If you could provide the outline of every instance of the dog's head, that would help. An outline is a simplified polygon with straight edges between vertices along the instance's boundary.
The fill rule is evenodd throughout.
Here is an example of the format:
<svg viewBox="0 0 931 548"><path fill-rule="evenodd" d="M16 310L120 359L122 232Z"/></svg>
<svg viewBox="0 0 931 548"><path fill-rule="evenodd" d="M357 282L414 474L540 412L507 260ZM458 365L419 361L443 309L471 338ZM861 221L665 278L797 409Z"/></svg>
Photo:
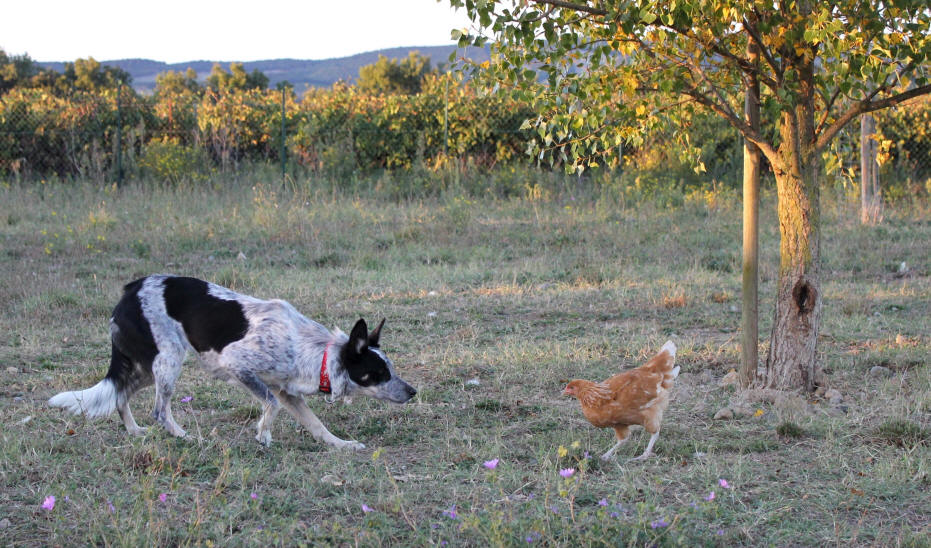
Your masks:
<svg viewBox="0 0 931 548"><path fill-rule="evenodd" d="M380 332L384 324L384 318L379 324L377 328L369 333L365 320L359 319L351 331L348 340L341 350L340 361L349 378L346 388L346 395L353 395L359 393L379 399L400 403L408 402L416 393L416 389L396 375L391 361L379 346Z"/></svg>

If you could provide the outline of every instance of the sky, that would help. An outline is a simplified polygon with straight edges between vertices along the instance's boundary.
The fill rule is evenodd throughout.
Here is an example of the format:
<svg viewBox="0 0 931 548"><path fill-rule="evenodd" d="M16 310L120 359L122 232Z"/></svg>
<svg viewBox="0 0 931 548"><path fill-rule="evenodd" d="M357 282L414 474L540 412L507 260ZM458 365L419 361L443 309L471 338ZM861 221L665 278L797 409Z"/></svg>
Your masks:
<svg viewBox="0 0 931 548"><path fill-rule="evenodd" d="M13 0L4 3L0 26L0 47L9 55L27 54L35 61L67 61L91 57L99 61L132 58L142 58L171 63L198 60L221 61L249 61L280 58L311 59L337 58L379 49L404 46L427 46L451 44L450 30L469 27L469 21L462 10L454 12L448 1L424 0L312 0L294 1L272 0L247 1L237 0L155 0L143 2L138 0Z"/></svg>

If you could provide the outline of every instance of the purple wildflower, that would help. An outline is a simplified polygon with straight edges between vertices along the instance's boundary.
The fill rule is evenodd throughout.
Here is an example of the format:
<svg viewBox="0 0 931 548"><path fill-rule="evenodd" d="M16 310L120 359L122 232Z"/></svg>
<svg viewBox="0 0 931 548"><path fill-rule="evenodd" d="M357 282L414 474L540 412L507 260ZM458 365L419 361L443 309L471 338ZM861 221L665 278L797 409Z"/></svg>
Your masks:
<svg viewBox="0 0 931 548"><path fill-rule="evenodd" d="M180 402L185 403L192 401L193 397L191 396L186 396L181 399Z"/></svg>
<svg viewBox="0 0 931 548"><path fill-rule="evenodd" d="M723 536L725 533L726 532L722 529L718 529L716 532L716 535L721 536Z"/></svg>
<svg viewBox="0 0 931 548"><path fill-rule="evenodd" d="M454 520L458 519L458 516L456 512L456 505L454 504L448 509L443 511L443 515L449 518Z"/></svg>
<svg viewBox="0 0 931 548"><path fill-rule="evenodd" d="M250 493L250 498L254 500L258 499L258 497L257 493L253 492Z"/></svg>
<svg viewBox="0 0 931 548"><path fill-rule="evenodd" d="M163 503L167 501L167 493L161 493L158 497L159 500Z"/></svg>
<svg viewBox="0 0 931 548"><path fill-rule="evenodd" d="M564 478L569 478L573 476L575 472L575 468L569 468L565 469L561 469L558 473Z"/></svg>
<svg viewBox="0 0 931 548"><path fill-rule="evenodd" d="M715 492L713 491L711 491L708 496L704 497L704 500L709 502L714 500L715 498Z"/></svg>
<svg viewBox="0 0 931 548"><path fill-rule="evenodd" d="M41 506L42 509L49 511L53 510L55 505L56 499L54 495L48 495L44 500Z"/></svg>
<svg viewBox="0 0 931 548"><path fill-rule="evenodd" d="M106 500L107 508L108 508L108 512L113 513L117 510L110 500Z"/></svg>
<svg viewBox="0 0 931 548"><path fill-rule="evenodd" d="M585 451L583 455L584 459L590 459L590 453L587 451Z"/></svg>
<svg viewBox="0 0 931 548"><path fill-rule="evenodd" d="M361 506L363 513L368 513L374 511L372 508L363 503Z"/></svg>
<svg viewBox="0 0 931 548"><path fill-rule="evenodd" d="M559 510L558 506L554 505L552 505L548 508L555 514L559 514Z"/></svg>
<svg viewBox="0 0 931 548"><path fill-rule="evenodd" d="M725 479L719 479L719 482L718 482L721 487L726 489L730 488L730 486L727 480Z"/></svg>
<svg viewBox="0 0 931 548"><path fill-rule="evenodd" d="M483 462L484 467L488 469L493 470L498 466L499 460L500 459L496 458L491 460L485 461Z"/></svg>
<svg viewBox="0 0 931 548"><path fill-rule="evenodd" d="M598 503L598 505L604 507L608 506L608 502L606 498L602 498Z"/></svg>
<svg viewBox="0 0 931 548"><path fill-rule="evenodd" d="M617 518L621 515L617 512L613 511L608 515L613 518Z"/></svg>
<svg viewBox="0 0 931 548"><path fill-rule="evenodd" d="M662 519L659 520L651 522L651 528L654 529L667 527L670 524Z"/></svg>

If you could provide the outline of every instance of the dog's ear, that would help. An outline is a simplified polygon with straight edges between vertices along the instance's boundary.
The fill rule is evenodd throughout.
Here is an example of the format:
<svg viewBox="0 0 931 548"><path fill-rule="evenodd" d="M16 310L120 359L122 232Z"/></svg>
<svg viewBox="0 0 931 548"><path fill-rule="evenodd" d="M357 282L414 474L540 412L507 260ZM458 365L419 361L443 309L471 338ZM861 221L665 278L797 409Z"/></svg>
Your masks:
<svg viewBox="0 0 931 548"><path fill-rule="evenodd" d="M369 345L368 332L366 322L360 318L356 323L350 333L349 338L348 345L351 350L357 354L363 353Z"/></svg>
<svg viewBox="0 0 931 548"><path fill-rule="evenodd" d="M368 336L369 346L378 347L379 345L380 332L386 320L383 318L378 325Z"/></svg>

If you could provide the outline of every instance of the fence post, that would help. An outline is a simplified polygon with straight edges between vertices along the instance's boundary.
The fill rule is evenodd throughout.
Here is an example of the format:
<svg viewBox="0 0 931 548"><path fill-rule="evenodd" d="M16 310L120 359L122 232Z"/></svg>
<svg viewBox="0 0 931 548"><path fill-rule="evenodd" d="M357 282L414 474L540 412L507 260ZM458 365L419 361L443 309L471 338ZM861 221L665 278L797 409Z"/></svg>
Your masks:
<svg viewBox="0 0 931 548"><path fill-rule="evenodd" d="M285 127L285 118L286 86L281 86L281 126L280 130L281 134L280 149L280 159L281 167L282 183L285 183L286 173L285 137L286 132Z"/></svg>
<svg viewBox="0 0 931 548"><path fill-rule="evenodd" d="M118 188L123 186L122 150L122 110L121 99L123 83L121 81L117 90L117 117L116 140L116 158L117 186Z"/></svg>
<svg viewBox="0 0 931 548"><path fill-rule="evenodd" d="M881 220L881 212L882 202L878 174L877 156L878 148L874 135L876 131L875 118L869 113L861 115L860 137L861 171L861 224L878 224Z"/></svg>
<svg viewBox="0 0 931 548"><path fill-rule="evenodd" d="M448 122L449 92L449 76L448 72L445 76L444 113L444 157L448 159Z"/></svg>

